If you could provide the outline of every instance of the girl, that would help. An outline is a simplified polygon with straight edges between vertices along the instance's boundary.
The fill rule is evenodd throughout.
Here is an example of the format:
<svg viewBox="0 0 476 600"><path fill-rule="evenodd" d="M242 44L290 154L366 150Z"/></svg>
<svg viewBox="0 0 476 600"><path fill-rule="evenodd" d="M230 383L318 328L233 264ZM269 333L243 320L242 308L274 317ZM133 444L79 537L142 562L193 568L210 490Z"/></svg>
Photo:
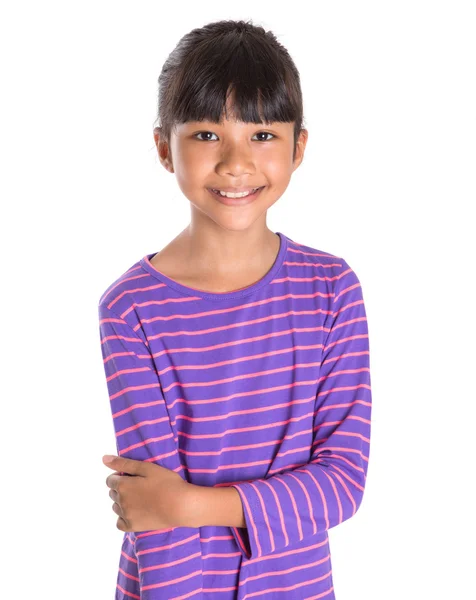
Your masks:
<svg viewBox="0 0 476 600"><path fill-rule="evenodd" d="M106 289L99 302L100 335L118 455L108 466L117 470L106 479L118 526L124 532L115 599L241 599L257 596L270 599L335 598L327 530L354 516L362 501L368 465L371 416L371 395L367 320L359 278L344 259L298 242L266 226L267 210L280 198L303 159L308 133L303 127L303 107L299 74L290 56L272 33L245 21L219 21L193 30L182 38L164 65L159 80L159 126L153 131L161 164L174 175L191 208L190 224L165 247L136 261Z"/></svg>

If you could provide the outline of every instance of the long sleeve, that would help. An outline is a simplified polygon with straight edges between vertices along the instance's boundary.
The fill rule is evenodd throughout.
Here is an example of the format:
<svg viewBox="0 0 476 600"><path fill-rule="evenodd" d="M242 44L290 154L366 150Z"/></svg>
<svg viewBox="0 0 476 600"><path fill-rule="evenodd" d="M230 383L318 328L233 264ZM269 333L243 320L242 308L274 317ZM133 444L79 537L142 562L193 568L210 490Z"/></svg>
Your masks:
<svg viewBox="0 0 476 600"><path fill-rule="evenodd" d="M141 332L136 332L123 318L107 307L106 303L100 303L98 309L101 346L118 455L136 460L153 462L183 475L168 411L157 372L148 345Z"/></svg>
<svg viewBox="0 0 476 600"><path fill-rule="evenodd" d="M280 550L339 524L353 516L359 507L363 497L368 465L371 422L371 396L368 327L360 282L355 273L344 260L339 259L341 266L335 282L333 307L325 322L322 355L315 403L313 437L310 460L307 464L266 478L232 484L240 494L247 528L230 528L245 559L257 558Z"/></svg>

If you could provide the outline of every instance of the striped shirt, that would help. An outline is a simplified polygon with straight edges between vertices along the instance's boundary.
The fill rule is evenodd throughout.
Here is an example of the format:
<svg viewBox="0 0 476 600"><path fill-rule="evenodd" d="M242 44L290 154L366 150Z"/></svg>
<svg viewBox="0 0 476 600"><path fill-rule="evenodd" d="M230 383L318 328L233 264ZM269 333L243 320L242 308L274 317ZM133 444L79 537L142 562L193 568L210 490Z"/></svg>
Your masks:
<svg viewBox="0 0 476 600"><path fill-rule="evenodd" d="M178 473L188 482L202 486L233 486L239 492L247 527L205 526L124 533L119 561L115 600L143 599L152 600L226 600L251 598L335 600L328 530L353 516L362 502L368 465L371 421L371 396L368 328L360 281L344 259L296 242L279 232L280 248L273 265L264 277L248 287L225 293L212 293L183 285L157 270L150 262L153 254L143 256L105 290L98 303L101 345L118 455L133 459L153 462Z"/></svg>

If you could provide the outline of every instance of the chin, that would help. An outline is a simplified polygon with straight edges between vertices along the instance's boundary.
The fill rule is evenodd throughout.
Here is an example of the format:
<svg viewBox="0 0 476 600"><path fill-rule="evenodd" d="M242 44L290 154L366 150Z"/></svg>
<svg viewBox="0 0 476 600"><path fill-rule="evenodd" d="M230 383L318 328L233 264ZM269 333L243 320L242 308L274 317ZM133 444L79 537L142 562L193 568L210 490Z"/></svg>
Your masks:
<svg viewBox="0 0 476 600"><path fill-rule="evenodd" d="M213 221L221 228L228 231L239 232L243 232L248 230L255 225L256 221L263 215L259 214L251 215L252 214L245 215L229 215L228 217L221 215L206 213L209 218Z"/></svg>

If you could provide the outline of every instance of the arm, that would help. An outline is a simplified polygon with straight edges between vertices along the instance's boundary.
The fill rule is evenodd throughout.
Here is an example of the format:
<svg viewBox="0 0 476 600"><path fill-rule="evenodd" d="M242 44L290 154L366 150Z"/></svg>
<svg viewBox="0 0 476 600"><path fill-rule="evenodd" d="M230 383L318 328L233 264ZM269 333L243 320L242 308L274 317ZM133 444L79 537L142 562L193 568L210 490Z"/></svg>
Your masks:
<svg viewBox="0 0 476 600"><path fill-rule="evenodd" d="M129 459L153 462L178 473L185 479L180 462L169 415L156 369L146 341L141 331L136 332L121 316L108 307L107 302L101 302L98 307L99 327L102 353L115 435L118 455Z"/></svg>
<svg viewBox="0 0 476 600"><path fill-rule="evenodd" d="M214 526L247 527L244 515L242 503L240 496L237 490L231 486L227 487L210 487L190 484L187 493L187 498L183 500L188 508L186 526L193 527Z"/></svg>
<svg viewBox="0 0 476 600"><path fill-rule="evenodd" d="M244 557L248 559L266 555L338 525L354 515L362 501L368 465L371 418L371 397L368 328L361 287L356 275L346 262L340 259L342 264L335 286L333 309L326 322L327 336L324 343L315 404L314 433L310 461L303 466L263 479L233 484L241 499L242 509L229 489L210 488L196 491L197 526L208 524L229 525ZM239 530L243 517L246 529Z"/></svg>

